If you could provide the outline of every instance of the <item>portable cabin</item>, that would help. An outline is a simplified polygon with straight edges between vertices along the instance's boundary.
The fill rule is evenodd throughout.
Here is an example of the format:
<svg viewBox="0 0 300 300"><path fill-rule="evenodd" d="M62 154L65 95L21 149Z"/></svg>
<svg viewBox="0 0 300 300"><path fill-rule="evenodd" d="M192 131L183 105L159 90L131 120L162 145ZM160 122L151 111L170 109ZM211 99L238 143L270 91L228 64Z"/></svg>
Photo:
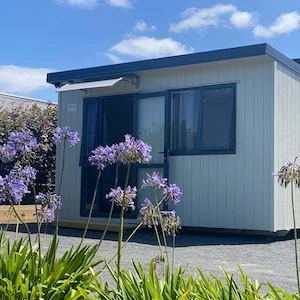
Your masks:
<svg viewBox="0 0 300 300"><path fill-rule="evenodd" d="M170 181L179 185L183 193L182 199L176 208L177 214L181 217L182 225L188 227L278 232L292 229L292 218L289 190L280 187L271 173L278 171L283 161L300 155L300 65L267 44L249 46L170 57L60 72L48 74L47 81L58 88L59 122L61 126L68 125L79 132L81 143L73 148L67 148L62 188L63 207L59 217L62 223L80 227L87 217L95 184L97 170L86 162L90 151L100 145L112 144L122 139L124 134L130 133L152 145L152 162L148 165L137 165L132 169L131 184L139 186L146 173L157 171L168 177ZM92 221L95 225L106 220L110 205L104 196L113 184L114 170L107 168L102 177ZM126 223L137 223L137 212L126 214ZM60 178L62 148L58 150L57 178ZM141 206L146 190L139 194L137 209ZM300 217L300 205L297 205L297 216ZM300 193L296 190L296 199L300 199Z"/></svg>

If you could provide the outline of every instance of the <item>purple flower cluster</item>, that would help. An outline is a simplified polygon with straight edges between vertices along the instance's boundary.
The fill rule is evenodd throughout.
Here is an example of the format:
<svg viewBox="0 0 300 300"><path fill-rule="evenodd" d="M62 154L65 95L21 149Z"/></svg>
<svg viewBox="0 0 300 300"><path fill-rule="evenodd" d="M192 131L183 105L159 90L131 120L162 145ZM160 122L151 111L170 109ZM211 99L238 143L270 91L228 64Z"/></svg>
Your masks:
<svg viewBox="0 0 300 300"><path fill-rule="evenodd" d="M158 226L159 222L159 214L158 210L152 203L148 198L146 198L143 203L141 208L139 212L142 220L143 224L150 228L153 226Z"/></svg>
<svg viewBox="0 0 300 300"><path fill-rule="evenodd" d="M100 146L94 150L92 152L93 155L89 157L88 161L92 166L96 166L99 170L103 170L106 166L116 163L116 154L115 145L111 146L113 147L105 146L106 147Z"/></svg>
<svg viewBox="0 0 300 300"><path fill-rule="evenodd" d="M114 144L111 146L100 146L92 151L92 155L88 159L91 165L96 166L99 170L103 170L106 166L111 165L116 163L118 164L141 163L146 163L150 161L151 157L150 153L152 148L141 140L137 140L130 135L125 135L125 141L118 144Z"/></svg>
<svg viewBox="0 0 300 300"><path fill-rule="evenodd" d="M111 192L105 196L105 197L111 201L115 202L115 204L124 208L127 209L131 208L133 210L135 209L134 200L137 196L137 188L135 187L131 188L129 185L125 190L125 191L120 188L122 187L118 187L115 189L111 189Z"/></svg>
<svg viewBox="0 0 300 300"><path fill-rule="evenodd" d="M159 173L153 172L152 175L148 174L147 175L147 179L143 179L143 181L142 188L149 187L151 187L160 189L161 188L165 188L167 184L168 179L160 176Z"/></svg>
<svg viewBox="0 0 300 300"><path fill-rule="evenodd" d="M176 215L175 211L163 211L161 212L163 217L162 220L162 227L168 236L169 235L175 236L179 229L181 229L181 222L179 217L177 216Z"/></svg>
<svg viewBox="0 0 300 300"><path fill-rule="evenodd" d="M11 204L17 204L21 202L25 194L30 193L28 188L28 184L30 184L35 179L36 173L35 169L28 167L22 168L16 165L10 172L9 174L4 177L0 176L0 203L5 203L7 202Z"/></svg>
<svg viewBox="0 0 300 300"><path fill-rule="evenodd" d="M168 234L173 233L171 234L175 234L180 227L180 221L179 217L176 217L175 211L160 211L159 207L154 206L150 200L146 198L143 203L139 213L144 225L149 226L147 227L156 226L160 223L164 231ZM142 188L150 187L162 190L162 200L170 204L176 204L180 201L180 197L182 194L179 187L175 184L168 184L168 179L160 176L159 173L153 172L151 175L147 173L147 179L143 180Z"/></svg>
<svg viewBox="0 0 300 300"><path fill-rule="evenodd" d="M119 143L117 149L116 147L116 151L117 161L123 164L136 163L148 163L151 159L152 158L150 154L152 149L152 147L141 140L136 139L130 135L128 134L126 135L125 136L125 141Z"/></svg>
<svg viewBox="0 0 300 300"><path fill-rule="evenodd" d="M37 139L31 135L31 133L25 130L21 130L20 132L15 133L11 133L8 138L8 142L2 146L0 146L0 157L2 161L6 163L12 161L15 156L19 154L23 155L30 152L31 151L38 148L38 146Z"/></svg>
<svg viewBox="0 0 300 300"><path fill-rule="evenodd" d="M53 141L56 145L60 143L63 140L65 140L69 142L71 147L72 146L73 146L79 142L80 140L78 136L78 132L77 132L73 130L68 126L64 126L66 127L57 127L53 135Z"/></svg>
<svg viewBox="0 0 300 300"><path fill-rule="evenodd" d="M143 181L142 188L149 187L153 187L158 189L162 189L163 198L165 202L176 204L180 202L180 198L182 194L179 187L175 184L169 184L168 186L168 179L166 178L161 177L158 173L154 172L151 175L147 173L147 179Z"/></svg>
<svg viewBox="0 0 300 300"><path fill-rule="evenodd" d="M182 194L179 187L175 184L170 184L169 186L165 186L163 189L163 198L166 202L171 203L172 203L176 204L180 202L180 198Z"/></svg>
<svg viewBox="0 0 300 300"><path fill-rule="evenodd" d="M27 185L33 185L36 179L37 170L34 168L30 166L26 166L23 168L19 165L15 165L11 171L10 170L10 174L17 178L21 178L24 182Z"/></svg>
<svg viewBox="0 0 300 300"><path fill-rule="evenodd" d="M277 177L277 180L280 185L286 187L293 180L297 187L300 187L300 167L297 163L296 165L296 159L294 162L287 160L283 162L283 164L278 173L274 173L273 175Z"/></svg>
<svg viewBox="0 0 300 300"><path fill-rule="evenodd" d="M41 222L45 222L50 223L54 221L55 219L55 214L56 210L60 209L62 205L61 202L61 197L54 193L49 193L45 194L43 193L39 193L36 197L36 202L37 204L41 204L41 208L38 209L38 215L39 217Z"/></svg>

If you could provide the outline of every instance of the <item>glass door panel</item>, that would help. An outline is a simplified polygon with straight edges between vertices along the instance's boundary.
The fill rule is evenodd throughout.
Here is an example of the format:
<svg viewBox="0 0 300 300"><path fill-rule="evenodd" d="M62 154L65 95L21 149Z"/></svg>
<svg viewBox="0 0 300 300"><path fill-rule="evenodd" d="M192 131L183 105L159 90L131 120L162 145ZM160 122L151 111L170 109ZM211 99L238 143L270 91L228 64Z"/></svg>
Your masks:
<svg viewBox="0 0 300 300"><path fill-rule="evenodd" d="M164 164L164 157L163 153L164 149L164 128L165 124L164 120L165 108L165 96L160 97L142 98L138 100L138 114L137 131L138 137L148 144L152 146L152 157L151 164Z"/></svg>
<svg viewBox="0 0 300 300"><path fill-rule="evenodd" d="M139 192L137 202L137 210L140 209L141 205L146 197L155 202L153 191L151 188L141 189L142 180L146 178L146 174L152 174L153 172L157 172L162 176L167 177L168 171L168 162L165 156L166 153L165 148L165 93L160 93L159 95L155 94L141 95L137 101L137 127L136 129L138 138L152 146L152 159L149 164L136 165L137 171L137 187L139 188Z"/></svg>

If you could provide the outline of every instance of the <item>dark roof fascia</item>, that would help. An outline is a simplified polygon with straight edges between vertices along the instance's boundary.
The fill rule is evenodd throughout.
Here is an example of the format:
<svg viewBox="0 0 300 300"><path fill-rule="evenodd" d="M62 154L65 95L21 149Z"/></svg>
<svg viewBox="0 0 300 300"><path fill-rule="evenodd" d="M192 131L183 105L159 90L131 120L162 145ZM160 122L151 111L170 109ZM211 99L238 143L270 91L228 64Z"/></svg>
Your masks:
<svg viewBox="0 0 300 300"><path fill-rule="evenodd" d="M274 48L267 44L266 45L266 54L268 55L275 60L280 62L295 72L300 75L300 66L298 63L291 59L286 56Z"/></svg>
<svg viewBox="0 0 300 300"><path fill-rule="evenodd" d="M197 53L162 58L139 61L119 64L96 67L59 72L51 73L47 74L47 82L53 84L58 87L67 82L83 82L99 80L104 80L118 77L131 76L137 72L151 70L182 66L195 64L221 61L240 58L253 57L267 55L273 59L282 63L300 75L300 65L295 61L289 58L268 44L264 43L265 44L260 44L233 48Z"/></svg>
<svg viewBox="0 0 300 300"><path fill-rule="evenodd" d="M300 65L300 58L296 58L298 59L293 59L293 61L294 61Z"/></svg>
<svg viewBox="0 0 300 300"><path fill-rule="evenodd" d="M79 82L110 79L116 77L128 76L140 71L152 70L159 69L203 63L215 62L219 61L265 55L267 44L259 44L254 45L204 52L176 56L154 59L118 64L96 67L51 73L47 74L47 82L59 86L63 82Z"/></svg>

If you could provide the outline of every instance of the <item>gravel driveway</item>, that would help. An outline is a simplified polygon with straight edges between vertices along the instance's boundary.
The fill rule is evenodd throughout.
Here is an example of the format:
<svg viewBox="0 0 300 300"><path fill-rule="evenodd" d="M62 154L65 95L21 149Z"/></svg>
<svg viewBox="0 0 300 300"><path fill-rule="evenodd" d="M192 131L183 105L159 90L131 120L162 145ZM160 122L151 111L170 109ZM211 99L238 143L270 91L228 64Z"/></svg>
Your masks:
<svg viewBox="0 0 300 300"><path fill-rule="evenodd" d="M183 232L177 235L177 244L175 254L176 265L180 265L189 269L192 273L197 266L204 272L211 272L215 274L221 274L220 267L224 268L228 273L237 273L237 265L240 265L250 278L257 279L261 282L271 282L273 285L282 287L289 291L296 291L297 286L296 282L294 262L293 241L291 233L284 238L226 234L198 233ZM158 255L159 252L153 232L149 230L142 230L124 248L122 263L123 267L131 267L131 259L141 262L146 265L148 261ZM60 228L60 233L59 254L61 254L72 245L78 245L83 231L80 230ZM109 233L103 242L99 254L99 258L103 258L110 259L117 249L117 233ZM96 244L102 233L92 231L88 233L85 244ZM51 237L50 233L45 239L45 250ZM15 236L12 228L8 233L11 237Z"/></svg>

